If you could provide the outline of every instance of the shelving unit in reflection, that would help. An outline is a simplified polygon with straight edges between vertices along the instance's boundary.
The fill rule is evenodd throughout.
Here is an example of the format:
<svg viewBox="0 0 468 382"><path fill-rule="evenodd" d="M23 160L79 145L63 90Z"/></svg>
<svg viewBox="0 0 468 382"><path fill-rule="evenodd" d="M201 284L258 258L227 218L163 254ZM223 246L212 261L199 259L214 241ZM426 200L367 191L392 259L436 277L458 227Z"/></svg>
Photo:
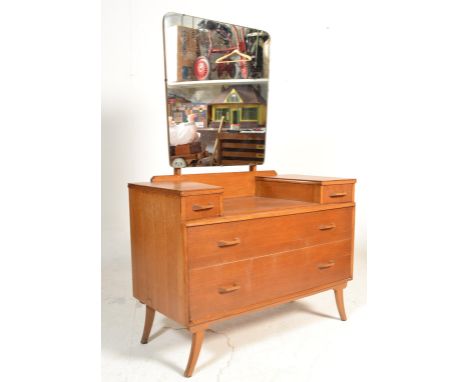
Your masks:
<svg viewBox="0 0 468 382"><path fill-rule="evenodd" d="M164 35L167 102L170 150L170 162L173 167L188 167L230 165L238 164L253 165L264 163L268 94L269 52L270 38L268 33L262 30L177 14L168 14L164 19ZM252 148L247 134L255 134L256 139L261 137L263 148L260 154L257 148ZM229 145L231 140L236 142L235 146ZM228 134L233 134L230 140ZM229 144L223 146L223 141Z"/></svg>

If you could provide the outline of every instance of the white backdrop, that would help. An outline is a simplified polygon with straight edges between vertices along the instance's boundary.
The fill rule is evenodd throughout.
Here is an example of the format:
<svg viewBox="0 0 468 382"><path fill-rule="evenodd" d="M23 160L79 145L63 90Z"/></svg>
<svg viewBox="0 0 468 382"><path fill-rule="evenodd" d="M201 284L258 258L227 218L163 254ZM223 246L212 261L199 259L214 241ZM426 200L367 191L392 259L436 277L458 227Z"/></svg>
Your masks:
<svg viewBox="0 0 468 382"><path fill-rule="evenodd" d="M466 188L466 129L468 125L468 71L466 5L464 1L419 1L415 0L371 1L297 1L277 2L261 0L245 2L201 1L103 0L102 211L104 267L129 259L127 182L147 180L154 174L168 174L164 96L161 20L165 12L172 11L250 26L268 31L272 37L266 162L262 169L274 169L281 173L297 173L357 178L356 252L363 260L366 250L366 215L369 222L369 308L362 310L331 356L324 359L321 381L343 380L351 375L366 380L392 381L405 375L409 379L434 378L461 381L466 373L463 347L467 339L465 295L466 285Z"/></svg>
<svg viewBox="0 0 468 382"><path fill-rule="evenodd" d="M274 169L281 173L294 173L357 178L357 229L356 242L361 254L365 249L365 199L367 176L365 172L368 148L367 139L375 105L375 71L369 22L355 5L331 3L304 7L299 1L296 7L279 2L259 1L231 6L229 2L211 1L182 1L115 0L103 2L103 43L102 164L102 211L103 243L106 256L128 256L128 236L129 224L126 183L133 181L147 181L153 175L171 173L167 153L162 35L162 17L167 12L172 11L255 27L269 32L272 38L266 162L260 169ZM242 171L247 167L224 167L212 171ZM374 126L378 133L384 133L382 127ZM200 172L206 169L191 169L186 172Z"/></svg>
<svg viewBox="0 0 468 382"><path fill-rule="evenodd" d="M366 215L368 219L369 276L368 305L355 311L325 352L318 350L320 356L302 364L314 372L305 380L324 381L360 380L364 381L427 380L467 381L466 346L468 342L466 294L467 247L467 175L468 77L467 24L468 4L462 0L322 1L252 2L210 1L102 0L102 239L104 259L102 285L105 296L111 286L120 293L130 294L128 215L126 182L149 179L152 174L168 172L165 130L161 18L169 10L263 28L273 35L267 159L264 168L290 172L357 177L357 237L358 253L364 254ZM131 331L121 325L133 321L127 299L113 299L113 309L101 310L99 252L99 63L100 54L99 3L95 1L23 0L0 3L2 49L0 102L2 185L1 287L3 304L1 348L8 358L2 365L2 379L68 381L98 380L100 372L100 313L114 326L110 338L107 324L102 330L105 341L119 341L128 348ZM113 365L131 371L129 362L119 359ZM284 370L283 379L291 380L290 370ZM26 337L17 339L31 324ZM145 373L136 362L134 369Z"/></svg>

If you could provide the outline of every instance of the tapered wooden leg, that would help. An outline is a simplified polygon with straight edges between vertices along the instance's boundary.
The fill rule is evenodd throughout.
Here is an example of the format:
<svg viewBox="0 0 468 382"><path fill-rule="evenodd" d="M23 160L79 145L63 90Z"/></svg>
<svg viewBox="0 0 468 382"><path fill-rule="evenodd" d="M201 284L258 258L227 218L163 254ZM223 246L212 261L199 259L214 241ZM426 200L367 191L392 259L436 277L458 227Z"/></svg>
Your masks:
<svg viewBox="0 0 468 382"><path fill-rule="evenodd" d="M184 375L186 377L191 377L197 362L201 347L204 337L205 331L203 330L192 333L192 342L190 354L187 365Z"/></svg>
<svg viewBox="0 0 468 382"><path fill-rule="evenodd" d="M338 288L334 288L335 298L340 317L342 321L346 321L347 319L345 311L344 303L343 294L344 287L340 287Z"/></svg>
<svg viewBox="0 0 468 382"><path fill-rule="evenodd" d="M155 315L155 310L147 305L146 306L146 312L144 328L141 340L142 345L143 344L147 344L150 333L153 323Z"/></svg>

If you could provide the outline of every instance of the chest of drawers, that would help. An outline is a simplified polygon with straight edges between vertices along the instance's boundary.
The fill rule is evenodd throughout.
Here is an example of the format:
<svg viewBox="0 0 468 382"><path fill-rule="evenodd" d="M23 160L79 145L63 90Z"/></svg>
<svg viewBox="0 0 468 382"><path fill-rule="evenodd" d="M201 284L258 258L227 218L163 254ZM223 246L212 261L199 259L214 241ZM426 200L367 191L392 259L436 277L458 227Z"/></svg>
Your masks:
<svg viewBox="0 0 468 382"><path fill-rule="evenodd" d="M163 314L188 328L192 333L192 345L185 376L190 377L194 370L206 330L212 323L331 289L335 291L336 302L341 319L346 320L343 301L343 291L353 274L354 212L354 179L325 178L295 175L278 176L275 171L252 171L240 173L232 173L156 176L149 183L129 183L133 285L133 295L146 306L146 318L141 343L147 342L156 312Z"/></svg>

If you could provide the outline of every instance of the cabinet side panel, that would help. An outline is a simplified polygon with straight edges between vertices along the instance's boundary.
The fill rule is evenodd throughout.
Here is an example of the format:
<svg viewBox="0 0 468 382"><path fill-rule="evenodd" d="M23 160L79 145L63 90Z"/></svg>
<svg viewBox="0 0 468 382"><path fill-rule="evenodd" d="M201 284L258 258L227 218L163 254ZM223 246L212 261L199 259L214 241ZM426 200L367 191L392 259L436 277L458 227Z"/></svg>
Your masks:
<svg viewBox="0 0 468 382"><path fill-rule="evenodd" d="M145 253L142 241L144 221L143 204L139 202L135 191L129 188L130 225L131 245L132 284L133 292L133 296L141 302L145 304L148 302L147 284L145 268Z"/></svg>
<svg viewBox="0 0 468 382"><path fill-rule="evenodd" d="M353 207L352 210L352 224L351 228L352 236L351 255L351 260L350 264L351 268L350 270L351 278L352 280L354 273L354 256L355 248L354 250L355 244L355 207Z"/></svg>
<svg viewBox="0 0 468 382"><path fill-rule="evenodd" d="M188 324L188 315L186 285L184 277L186 265L183 247L183 235L181 221L181 205L179 196L133 188L129 189L130 199L133 291L135 298L152 307L161 313L182 324Z"/></svg>

